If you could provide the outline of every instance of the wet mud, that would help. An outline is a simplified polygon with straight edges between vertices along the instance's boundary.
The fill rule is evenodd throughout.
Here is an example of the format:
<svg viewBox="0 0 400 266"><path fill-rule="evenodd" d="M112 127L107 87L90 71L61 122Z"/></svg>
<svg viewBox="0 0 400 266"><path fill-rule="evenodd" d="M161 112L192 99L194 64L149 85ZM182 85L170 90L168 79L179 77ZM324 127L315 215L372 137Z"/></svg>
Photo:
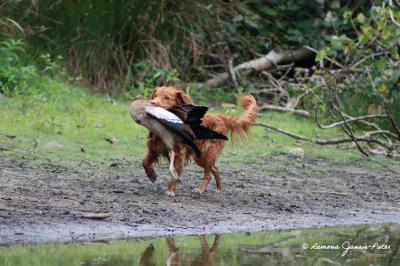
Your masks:
<svg viewBox="0 0 400 266"><path fill-rule="evenodd" d="M338 163L327 159L301 158L276 153L251 165L223 163L219 165L222 175L223 193L216 193L214 179L206 192L200 195L190 192L202 182L202 170L192 165L185 169L176 197L172 198L166 195L168 172L166 165L157 168L159 176L154 184L147 179L139 162L115 161L111 163L89 163L68 167L43 162L33 163L28 160L0 158L0 244L84 241L172 235L194 235L243 231L257 231L294 228L373 223L400 222L400 175L374 164L366 164L362 160ZM111 213L110 217L103 220L84 219L85 214L94 212ZM393 161L392 170L400 172L400 161Z"/></svg>

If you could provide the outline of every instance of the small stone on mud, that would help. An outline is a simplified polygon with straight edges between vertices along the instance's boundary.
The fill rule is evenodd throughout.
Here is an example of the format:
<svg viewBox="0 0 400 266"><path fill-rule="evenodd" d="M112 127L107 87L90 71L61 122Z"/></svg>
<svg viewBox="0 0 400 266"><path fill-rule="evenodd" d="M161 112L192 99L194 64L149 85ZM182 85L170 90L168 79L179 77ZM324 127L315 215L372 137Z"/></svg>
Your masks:
<svg viewBox="0 0 400 266"><path fill-rule="evenodd" d="M245 186L242 182L241 184L235 186L238 188L245 188Z"/></svg>
<svg viewBox="0 0 400 266"><path fill-rule="evenodd" d="M46 143L44 147L46 149L58 148L61 149L63 148L63 144L60 143L56 141L50 141Z"/></svg>
<svg viewBox="0 0 400 266"><path fill-rule="evenodd" d="M288 151L289 154L303 158L304 156L304 149L299 147L294 147L296 148L290 148Z"/></svg>

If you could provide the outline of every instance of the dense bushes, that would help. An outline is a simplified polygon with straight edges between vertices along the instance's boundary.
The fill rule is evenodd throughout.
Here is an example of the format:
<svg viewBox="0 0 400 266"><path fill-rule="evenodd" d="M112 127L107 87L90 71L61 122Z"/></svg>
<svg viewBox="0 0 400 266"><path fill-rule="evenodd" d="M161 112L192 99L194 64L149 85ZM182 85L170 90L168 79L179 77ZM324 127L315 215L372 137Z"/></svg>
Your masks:
<svg viewBox="0 0 400 266"><path fill-rule="evenodd" d="M21 57L25 53L24 47L24 43L20 40L8 39L4 39L0 44L0 92L9 95L27 94L31 84L33 80L37 75L36 68L32 65L25 65L22 61Z"/></svg>
<svg viewBox="0 0 400 266"><path fill-rule="evenodd" d="M354 29L352 34L344 34L331 36L326 46L322 47L317 58L321 61L334 60L336 69L325 71L326 84L322 85L321 97L326 98L325 102L333 102L346 113L354 116L368 114L380 114L390 112L400 125L400 60L399 56L400 50L400 29L395 20L400 18L400 13L397 8L384 6L372 6L368 13L355 13L349 11L343 14L342 23ZM387 120L386 127L392 127Z"/></svg>
<svg viewBox="0 0 400 266"><path fill-rule="evenodd" d="M54 56L62 55L66 67L72 75L81 77L90 84L103 91L118 94L127 88L135 88L147 82L139 80L144 76L142 64L151 64L156 68L167 73L176 69L179 78L189 81L206 79L210 72L223 70L230 59L235 58L238 63L265 53L274 47L312 45L317 48L324 42L325 34L342 27L336 18L347 8L360 9L367 0L357 1L358 5L346 3L351 1L329 1L325 3L318 1L293 0L289 1L267 1L211 0L189 1L155 0L151 1L115 0L52 1L48 0L30 1L6 1L1 4L2 13L21 24L31 48L30 54L49 52ZM161 75L154 79L154 83L166 82L165 77Z"/></svg>

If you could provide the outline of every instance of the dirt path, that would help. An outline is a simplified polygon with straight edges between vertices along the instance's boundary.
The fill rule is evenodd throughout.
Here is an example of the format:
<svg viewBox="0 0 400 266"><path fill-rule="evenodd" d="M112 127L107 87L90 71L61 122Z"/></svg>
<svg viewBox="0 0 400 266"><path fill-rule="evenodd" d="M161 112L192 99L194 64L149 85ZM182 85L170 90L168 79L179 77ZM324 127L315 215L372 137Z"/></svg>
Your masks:
<svg viewBox="0 0 400 266"><path fill-rule="evenodd" d="M184 173L183 183L178 189L176 198L170 198L165 195L167 181L164 177L167 172L165 168L157 169L159 176L164 176L152 185L145 177L139 161L131 163L121 161L108 165L97 164L80 166L73 169L50 164L36 163L0 158L0 244L33 242L78 241L135 237L146 237L173 234L197 234L246 230L251 231L300 227L369 223L400 222L400 188L399 175L383 169L375 164L366 165L359 160L340 164L324 159L310 159L292 158L285 155L275 155L253 165L232 166L228 164L220 165L223 181L224 190L221 194L215 193L214 180L204 195L192 195L191 190L201 182L201 170L191 165ZM95 221L81 218L81 213L88 211L112 212L112 217L102 221ZM400 161L393 161L391 168L400 173Z"/></svg>

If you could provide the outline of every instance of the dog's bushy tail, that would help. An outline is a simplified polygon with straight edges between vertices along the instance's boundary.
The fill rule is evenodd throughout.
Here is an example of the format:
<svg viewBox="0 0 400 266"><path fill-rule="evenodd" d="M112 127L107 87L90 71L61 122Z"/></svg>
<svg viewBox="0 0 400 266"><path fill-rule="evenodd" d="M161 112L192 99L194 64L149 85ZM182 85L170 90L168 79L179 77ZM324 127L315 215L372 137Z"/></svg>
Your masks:
<svg viewBox="0 0 400 266"><path fill-rule="evenodd" d="M257 107L256 100L253 96L249 94L238 98L238 101L244 110L242 113L237 116L233 117L228 116L224 115L221 116L228 130L231 135L242 135L248 132L248 131L255 121L257 112Z"/></svg>

